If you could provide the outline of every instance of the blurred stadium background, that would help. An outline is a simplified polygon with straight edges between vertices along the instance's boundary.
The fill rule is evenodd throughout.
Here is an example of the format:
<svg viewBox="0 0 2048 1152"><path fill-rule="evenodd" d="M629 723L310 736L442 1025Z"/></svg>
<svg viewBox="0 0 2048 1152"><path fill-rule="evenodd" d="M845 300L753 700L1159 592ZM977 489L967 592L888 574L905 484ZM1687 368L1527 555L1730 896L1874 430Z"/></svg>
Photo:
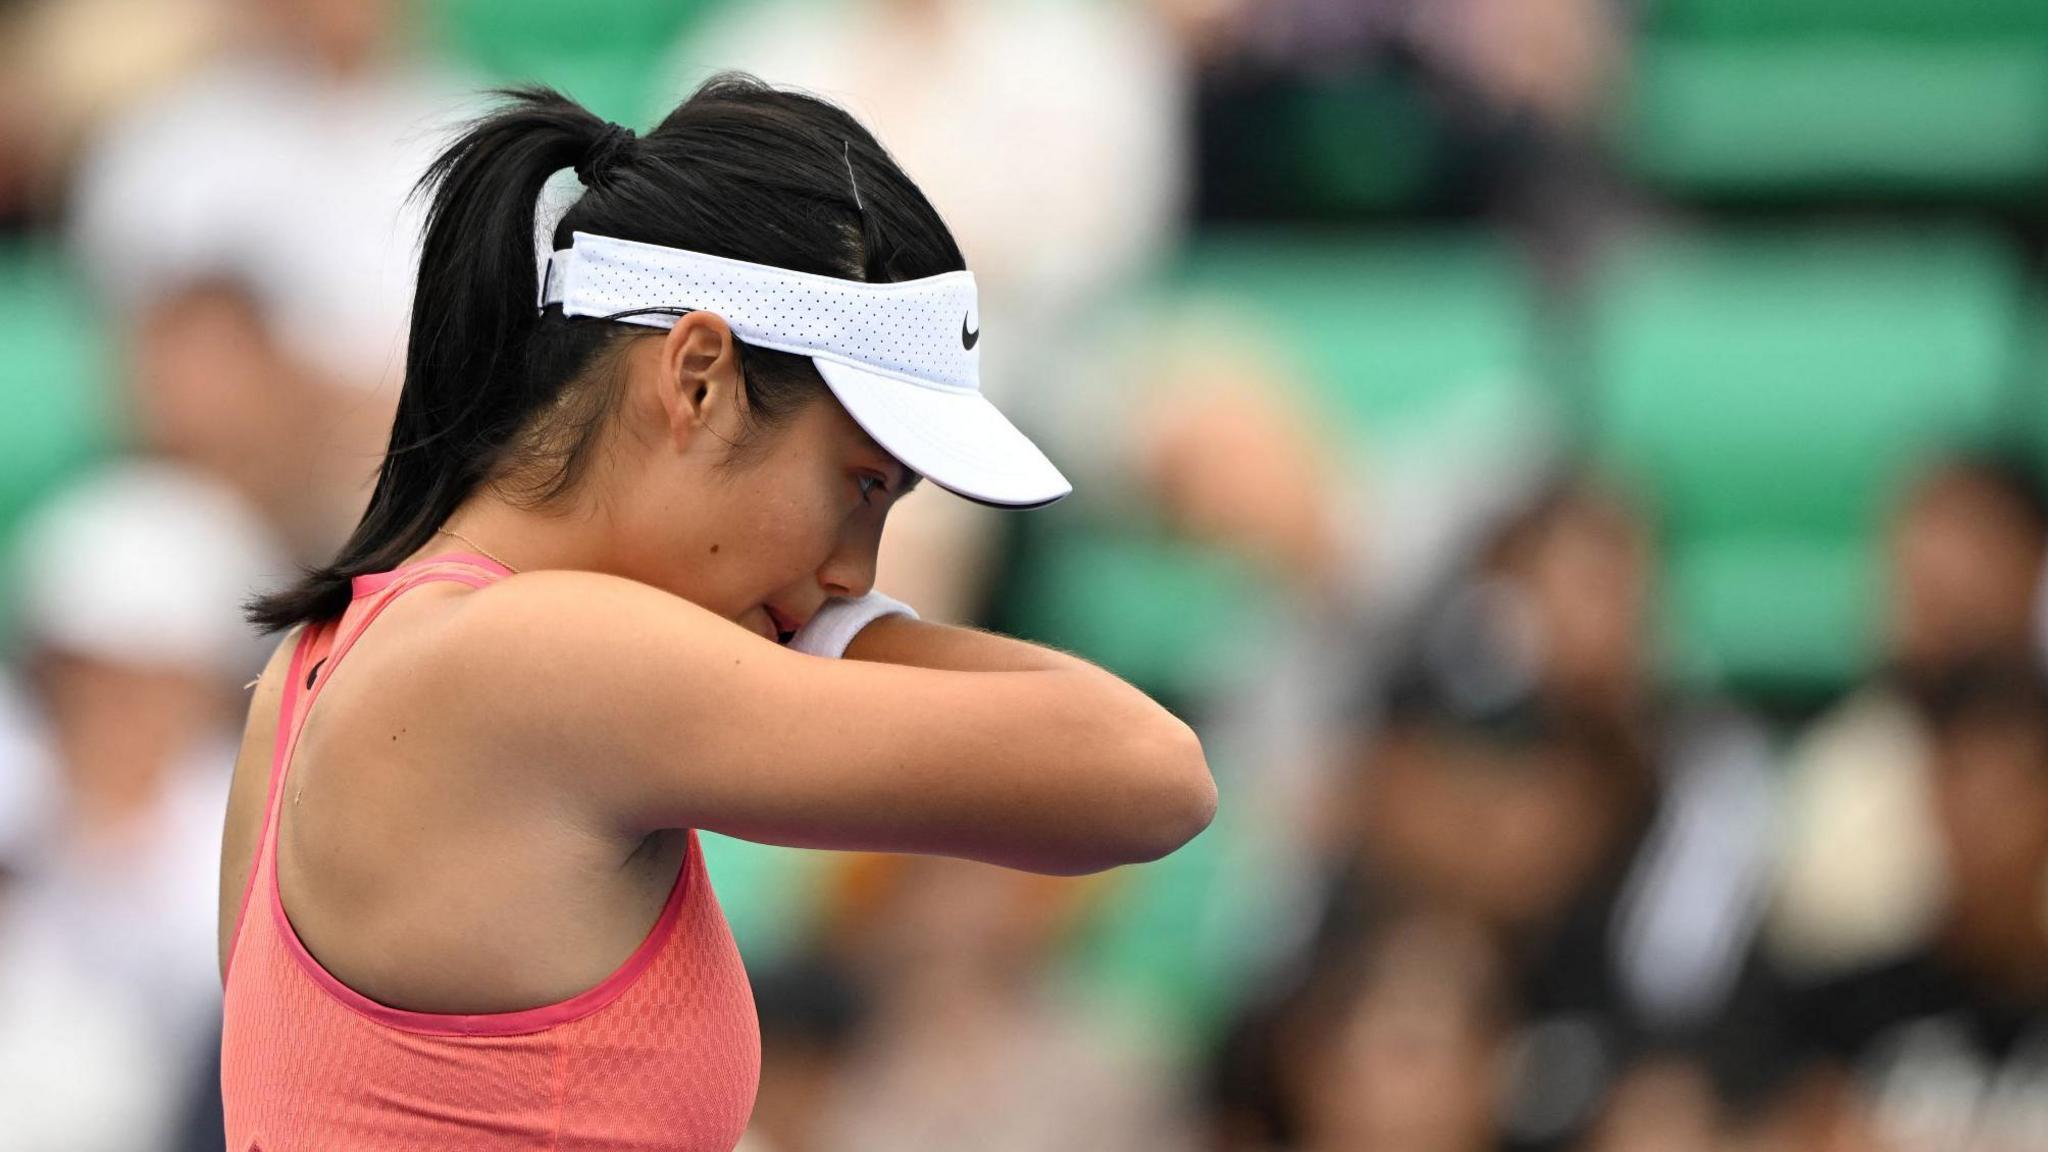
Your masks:
<svg viewBox="0 0 2048 1152"><path fill-rule="evenodd" d="M2035 0L0 0L0 1149L218 1149L215 887L221 802L262 644L238 623L237 599L339 545L365 499L397 389L416 215L403 193L488 84L540 79L643 131L711 70L735 66L842 101L871 125L951 221L986 293L988 386L1078 482L1053 509L1003 516L927 492L897 511L879 582L931 616L1001 628L1094 658L1164 699L1202 732L1224 796L1217 824L1167 861L1064 881L933 859L803 853L705 836L715 883L756 982L766 1057L750 1152L1139 1149L1439 1152L1521 1149L2048 1151L2048 690L2042 678L2048 523L2048 4Z"/></svg>

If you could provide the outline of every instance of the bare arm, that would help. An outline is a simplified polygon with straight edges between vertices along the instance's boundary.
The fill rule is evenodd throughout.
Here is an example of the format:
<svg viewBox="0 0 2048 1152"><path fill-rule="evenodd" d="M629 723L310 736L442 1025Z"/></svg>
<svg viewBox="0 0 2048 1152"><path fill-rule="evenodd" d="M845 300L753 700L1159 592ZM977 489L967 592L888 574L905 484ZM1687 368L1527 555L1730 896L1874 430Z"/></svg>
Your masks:
<svg viewBox="0 0 2048 1152"><path fill-rule="evenodd" d="M223 834L218 923L218 962L224 976L242 910L241 902L254 861L264 819L275 736L289 663L302 629L295 626L282 636L254 689L242 741L233 772Z"/></svg>
<svg viewBox="0 0 2048 1152"><path fill-rule="evenodd" d="M1062 652L992 632L938 624L898 615L883 617L869 624L849 642L844 658L943 670L964 671L1017 671L1094 668L1092 664Z"/></svg>
<svg viewBox="0 0 2048 1152"><path fill-rule="evenodd" d="M1086 872L1165 855L1199 832L1212 819L1217 798L1199 743L1190 728L1131 686L1085 661L1004 637L899 618L881 620L857 637L846 660L825 660L787 650L679 598L635 582L587 572L552 571L513 575L469 597L425 682L442 685L450 713L504 770L537 774L534 787L626 830L694 826L771 844L955 855L1049 874Z"/></svg>

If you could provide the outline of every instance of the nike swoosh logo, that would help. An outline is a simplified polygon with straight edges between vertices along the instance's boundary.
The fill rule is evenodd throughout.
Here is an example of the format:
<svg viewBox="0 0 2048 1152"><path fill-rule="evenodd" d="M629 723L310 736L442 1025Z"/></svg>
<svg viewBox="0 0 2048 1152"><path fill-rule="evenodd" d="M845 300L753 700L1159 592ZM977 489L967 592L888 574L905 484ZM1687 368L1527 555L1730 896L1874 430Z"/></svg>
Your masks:
<svg viewBox="0 0 2048 1152"><path fill-rule="evenodd" d="M963 347L967 350L972 350L978 341L979 335L979 330L970 331L967 326L967 317L963 315L962 338Z"/></svg>

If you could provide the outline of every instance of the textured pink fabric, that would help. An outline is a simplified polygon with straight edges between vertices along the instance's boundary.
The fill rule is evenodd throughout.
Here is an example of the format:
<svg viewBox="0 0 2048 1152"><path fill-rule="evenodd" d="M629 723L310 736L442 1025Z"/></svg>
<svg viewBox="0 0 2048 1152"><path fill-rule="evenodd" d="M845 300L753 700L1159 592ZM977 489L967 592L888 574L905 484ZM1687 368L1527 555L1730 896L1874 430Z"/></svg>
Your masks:
<svg viewBox="0 0 2048 1152"><path fill-rule="evenodd" d="M563 1002L524 1011L477 1015L421 1013L389 1008L351 990L320 966L294 933L276 889L276 818L298 733L321 685L381 608L407 589L437 579L483 586L509 571L475 553L457 553L354 579L354 599L342 617L305 629L292 657L273 756L264 829L231 947L225 987L222 1084L229 1152L351 1149L366 1152L406 1149L476 1150L729 1150L737 1144L749 1119L759 1074L760 1042L751 990L691 829L684 862L659 919L632 957L598 986Z"/></svg>

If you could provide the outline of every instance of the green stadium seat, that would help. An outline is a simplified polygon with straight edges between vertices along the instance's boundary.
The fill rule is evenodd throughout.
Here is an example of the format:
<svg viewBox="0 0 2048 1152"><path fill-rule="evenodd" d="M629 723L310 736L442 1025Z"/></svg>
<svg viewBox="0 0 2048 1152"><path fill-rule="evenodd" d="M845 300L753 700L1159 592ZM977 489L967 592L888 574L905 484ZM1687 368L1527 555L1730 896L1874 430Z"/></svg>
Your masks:
<svg viewBox="0 0 2048 1152"><path fill-rule="evenodd" d="M601 115L640 128L664 60L679 38L701 18L730 0L591 0L570 4L540 0L439 0L428 7L429 39L442 50L503 81L540 81L560 88Z"/></svg>
<svg viewBox="0 0 2048 1152"><path fill-rule="evenodd" d="M482 60L511 59L533 51L604 52L629 56L665 51L684 28L722 0L589 0L575 4L548 3L543 0L438 0L429 6L435 24L459 46Z"/></svg>
<svg viewBox="0 0 2048 1152"><path fill-rule="evenodd" d="M2023 384L2025 413L2023 438L2032 458L2037 462L2048 462L2048 290L2037 282L2032 300L2032 338L2027 347Z"/></svg>
<svg viewBox="0 0 2048 1152"><path fill-rule="evenodd" d="M1653 11L1641 48L1622 130L1625 147L1637 172L1668 189L1721 199L1854 194L2025 202L2048 176L2048 4L2027 0L1668 0Z"/></svg>
<svg viewBox="0 0 2048 1152"><path fill-rule="evenodd" d="M1920 454L1952 443L1993 437L2010 414L2024 336L2023 275L2015 256L1990 235L1957 228L1912 232L1756 232L1648 240L1628 248L1603 268L1593 295L1587 342L1591 435L1601 458L1652 494L1667 541L1673 631L1687 669L1764 691L1821 692L1859 671L1870 655L1875 533L1894 493Z"/></svg>
<svg viewBox="0 0 2048 1152"><path fill-rule="evenodd" d="M59 249L49 244L14 242L0 246L0 371L0 404L9 416L0 426L0 641L12 635L14 600L11 554L14 537L26 512L63 482L106 453L114 441L115 399L111 385L110 337L87 294Z"/></svg>
<svg viewBox="0 0 2048 1152"><path fill-rule="evenodd" d="M1843 37L1856 35L1931 40L1971 40L2048 35L2048 7L2035 0L1655 0L1648 6L1650 25L1657 32L1729 39L1774 39L1803 36Z"/></svg>
<svg viewBox="0 0 2048 1152"><path fill-rule="evenodd" d="M752 842L700 830L699 839L706 866L738 948L751 972L770 970L810 943L810 933L821 920L819 905L831 859L831 853Z"/></svg>
<svg viewBox="0 0 2048 1152"><path fill-rule="evenodd" d="M1306 78L1234 90L1204 106L1204 147L1215 154L1204 175L1203 197L1209 210L1223 218L1335 219L1408 210L1430 198L1452 158L1430 103L1411 78L1387 73Z"/></svg>
<svg viewBox="0 0 2048 1152"><path fill-rule="evenodd" d="M1275 134L1275 162L1292 161L1295 179L1279 182L1274 192L1293 187L1307 213L1330 215L1378 212L1412 207L1423 199L1447 162L1446 144L1424 97L1413 82L1402 78L1368 76L1314 84L1294 93L1287 108L1286 131Z"/></svg>
<svg viewBox="0 0 2048 1152"><path fill-rule="evenodd" d="M2003 200L2025 196L2048 174L2048 47L2019 43L1908 46L1886 43L1748 46L1663 41L1645 47L1633 99L1628 147L1636 170L1661 186L1715 196L1850 193L1971 195Z"/></svg>
<svg viewBox="0 0 2048 1152"><path fill-rule="evenodd" d="M1368 440L1396 437L1446 404L1481 392L1520 393L1535 388L1542 358L1531 275L1514 251L1496 237L1475 231L1454 230L1346 240L1299 233L1240 233L1211 236L1192 246L1169 284L1170 293L1248 308L1306 370L1317 397L1353 434Z"/></svg>

